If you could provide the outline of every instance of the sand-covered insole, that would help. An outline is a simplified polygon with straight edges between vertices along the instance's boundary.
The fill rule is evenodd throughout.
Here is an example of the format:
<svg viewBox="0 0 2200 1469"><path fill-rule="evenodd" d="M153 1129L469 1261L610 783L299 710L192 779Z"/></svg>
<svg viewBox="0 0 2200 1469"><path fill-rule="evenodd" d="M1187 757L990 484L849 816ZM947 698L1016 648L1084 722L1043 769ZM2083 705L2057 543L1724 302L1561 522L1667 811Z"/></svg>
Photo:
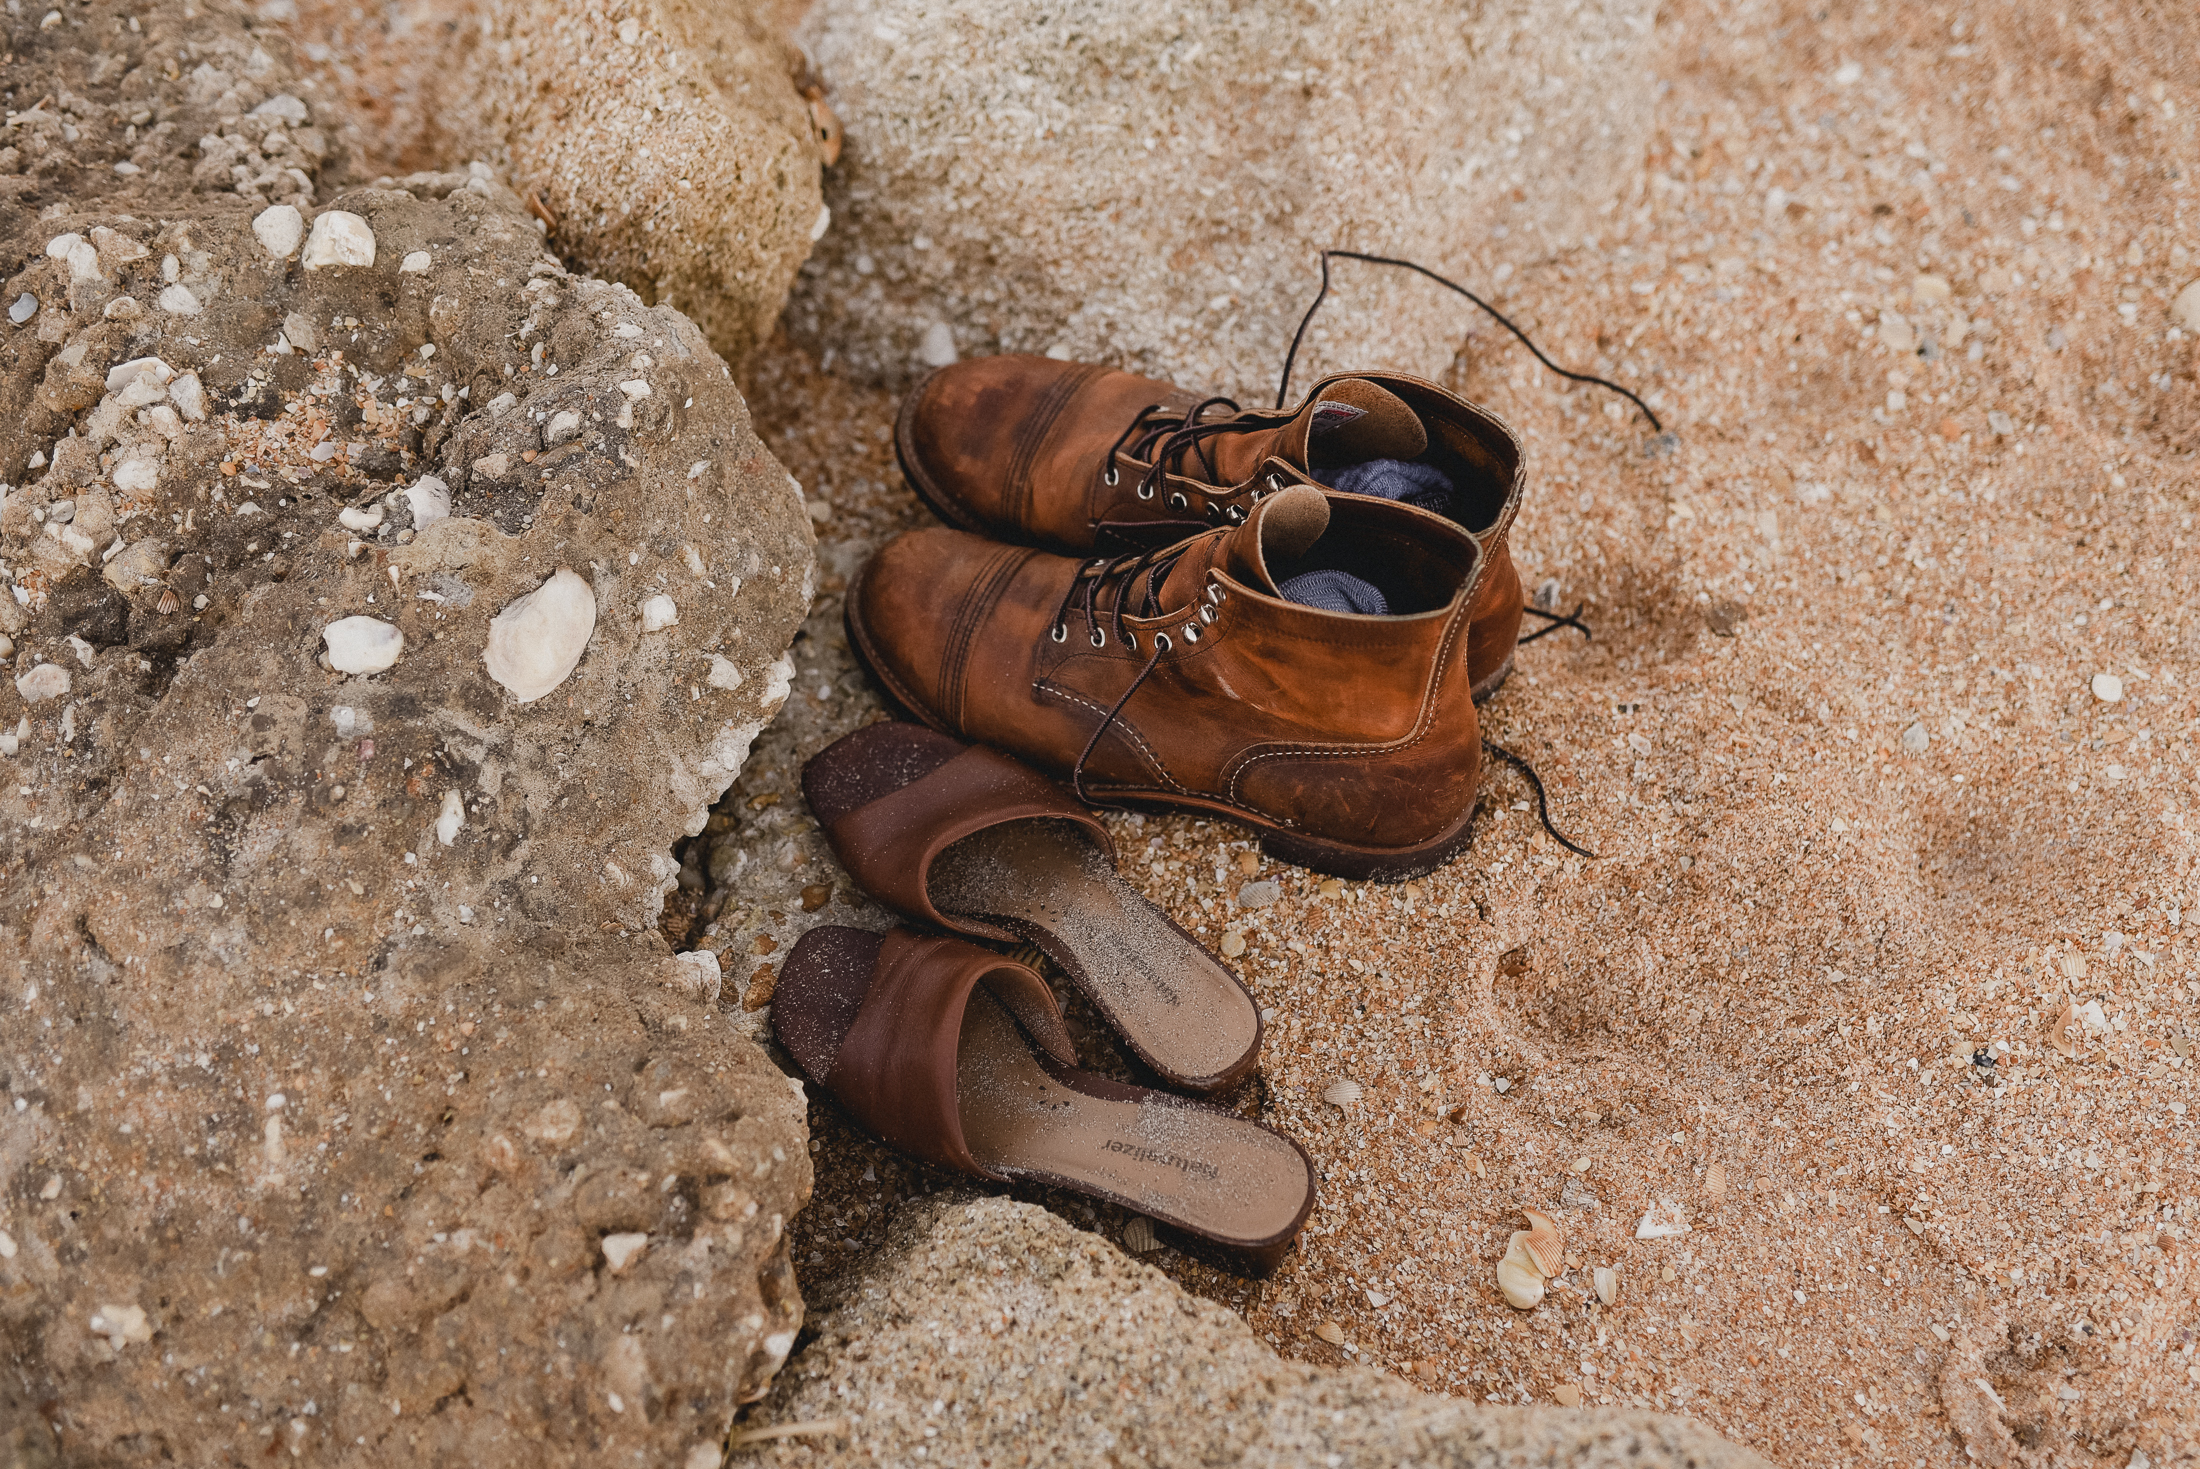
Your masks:
<svg viewBox="0 0 2200 1469"><path fill-rule="evenodd" d="M962 839L936 858L927 883L932 902L943 912L994 919L1026 936L1070 971L1107 1018L1151 1065L1174 1077L1196 1080L1220 1076L1237 1064L1256 1043L1259 1019L1253 1001L1217 960L1187 938L1122 878L1088 835L1070 821L1047 818L1004 823Z"/></svg>
<svg viewBox="0 0 2200 1469"><path fill-rule="evenodd" d="M1127 1203L1154 1217L1225 1240L1252 1244L1270 1240L1291 1226L1305 1202L1310 1179L1303 1159L1285 1139L1239 1118L1202 1108L1096 1098L1062 1084L1046 1073L1008 1012L981 989L970 994L957 1059L958 1104L966 1141L977 1162L1006 1175L1041 1174L1081 1184Z"/></svg>

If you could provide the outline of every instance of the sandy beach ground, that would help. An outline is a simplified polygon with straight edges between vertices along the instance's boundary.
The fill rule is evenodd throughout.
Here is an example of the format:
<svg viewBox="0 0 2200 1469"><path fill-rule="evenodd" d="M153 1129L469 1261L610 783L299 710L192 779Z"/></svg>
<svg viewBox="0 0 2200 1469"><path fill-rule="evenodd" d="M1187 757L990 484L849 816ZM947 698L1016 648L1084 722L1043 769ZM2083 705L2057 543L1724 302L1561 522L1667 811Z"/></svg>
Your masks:
<svg viewBox="0 0 2200 1469"><path fill-rule="evenodd" d="M1433 878L1402 888L1333 883L1261 861L1242 830L1190 820L1115 818L1124 863L1154 899L1235 959L1272 1018L1266 1063L1239 1105L1300 1137L1325 1174L1315 1225L1275 1279L1253 1285L1162 1250L1147 1256L1192 1289L1236 1307L1287 1356L1370 1363L1475 1400L1644 1404L1692 1415L1785 1464L2167 1463L2200 1451L2193 1031L2200 1028L2194 835L2196 354L2167 311L2200 266L2193 214L2200 21L2173 6L1683 4L1661 15L1670 61L1640 190L1594 239L1545 244L1520 220L1472 220L1496 295L1556 360L1636 386L1679 440L1661 455L1631 408L1543 372L1492 323L1462 317L1455 387L1507 416L1527 441L1532 480L1513 545L1525 577L1592 626L1534 643L1485 717L1488 736L1533 760L1585 862L1541 834L1518 776L1495 772L1474 846ZM891 466L891 396L841 383L781 345L756 373L751 399L767 441L811 491L828 575L797 657L797 697L723 808L752 834L760 866L709 935L738 989L813 921L883 921L850 900L799 809L799 760L880 711L841 637L839 590L870 548L925 518ZM814 1103L819 1199L794 1225L806 1281L862 1254L897 1198L951 1183L901 1164ZM1503 1304L1492 1271L1525 1204L1561 1220L1572 1267L1532 1314ZM1034 1193L1071 1219L1120 1238L1125 1216ZM1653 1207L1686 1222L1685 1235L1637 1238ZM1243 883L1275 879L1282 896L1258 909L1236 903ZM1615 1303L1596 1298L1595 1267L1616 1271Z"/></svg>

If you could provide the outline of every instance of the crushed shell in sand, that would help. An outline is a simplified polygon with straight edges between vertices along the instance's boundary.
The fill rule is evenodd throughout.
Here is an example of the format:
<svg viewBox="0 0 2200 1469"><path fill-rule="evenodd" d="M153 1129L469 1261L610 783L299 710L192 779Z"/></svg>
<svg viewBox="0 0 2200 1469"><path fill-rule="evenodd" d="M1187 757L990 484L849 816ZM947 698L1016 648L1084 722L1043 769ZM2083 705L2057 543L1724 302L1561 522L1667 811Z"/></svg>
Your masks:
<svg viewBox="0 0 2200 1469"><path fill-rule="evenodd" d="M436 476L424 476L403 493L410 506L416 531L423 530L438 521L449 517L451 506L450 492L446 483Z"/></svg>
<svg viewBox="0 0 2200 1469"><path fill-rule="evenodd" d="M1529 1231L1515 1231L1510 1237L1506 1253L1496 1268L1497 1284L1507 1303L1518 1309L1529 1310L1540 1304L1544 1296L1546 1276L1528 1245Z"/></svg>
<svg viewBox="0 0 2200 1469"><path fill-rule="evenodd" d="M1638 1226L1635 1237L1640 1240L1675 1238L1689 1233L1690 1225L1679 1205L1671 1201L1660 1201L1651 1206Z"/></svg>
<svg viewBox="0 0 2200 1469"><path fill-rule="evenodd" d="M1326 1321L1314 1327L1314 1334L1320 1339L1333 1345L1342 1345L1346 1339L1343 1329L1334 1322Z"/></svg>
<svg viewBox="0 0 2200 1469"><path fill-rule="evenodd" d="M521 704L543 698L567 679L579 662L594 629L597 611L594 595L587 582L568 568L561 568L536 589L512 601L492 620L483 659L490 675Z"/></svg>
<svg viewBox="0 0 2200 1469"><path fill-rule="evenodd" d="M1551 1392L1553 1401L1563 1406L1577 1408L1581 1406L1583 1395L1581 1387L1577 1384L1568 1383L1555 1386Z"/></svg>
<svg viewBox="0 0 2200 1469"><path fill-rule="evenodd" d="M1599 1266L1592 1271L1592 1278L1595 1292L1601 1302L1607 1306L1615 1305L1619 1292L1619 1276L1615 1268L1608 1266Z"/></svg>
<svg viewBox="0 0 2200 1469"><path fill-rule="evenodd" d="M1564 1264L1564 1234L1558 1223L1548 1214L1534 1208L1525 1208L1521 1211L1531 1227L1525 1233L1526 1245L1544 1276L1553 1277L1563 1272Z"/></svg>
<svg viewBox="0 0 2200 1469"><path fill-rule="evenodd" d="M1342 1110L1347 1110L1362 1099L1365 1091L1356 1081L1341 1080L1328 1087L1322 1094L1324 1101Z"/></svg>
<svg viewBox="0 0 2200 1469"><path fill-rule="evenodd" d="M1123 1228L1121 1239L1124 1248L1134 1254L1143 1254L1158 1249L1161 1243L1151 1220L1143 1216L1133 1216Z"/></svg>
<svg viewBox="0 0 2200 1469"><path fill-rule="evenodd" d="M1723 1202L1727 1195L1727 1172L1722 1162L1712 1162L1707 1171L1705 1185L1707 1195L1715 1202Z"/></svg>

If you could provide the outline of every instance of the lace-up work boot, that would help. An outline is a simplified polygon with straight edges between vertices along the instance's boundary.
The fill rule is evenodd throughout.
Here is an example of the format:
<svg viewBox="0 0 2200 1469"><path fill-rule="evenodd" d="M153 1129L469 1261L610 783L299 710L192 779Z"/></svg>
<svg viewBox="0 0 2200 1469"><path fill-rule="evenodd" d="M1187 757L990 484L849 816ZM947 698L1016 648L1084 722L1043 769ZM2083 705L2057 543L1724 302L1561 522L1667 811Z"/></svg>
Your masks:
<svg viewBox="0 0 2200 1469"><path fill-rule="evenodd" d="M1349 877L1401 880L1428 871L1467 842L1481 762L1478 718L1459 652L1486 566L1478 542L1456 524L1411 505L1300 486L1263 496L1240 526L1213 529L1165 548L1084 561L941 528L904 534L868 562L846 597L850 640L885 686L919 719L962 740L993 745L1067 783L1088 801L1212 813L1255 828L1274 857Z"/></svg>
<svg viewBox="0 0 2200 1469"><path fill-rule="evenodd" d="M1499 418L1422 379L1401 373L1368 372L1324 378L1294 410L1252 410L1119 370L1024 355L1005 355L962 362L933 374L906 397L897 424L897 448L906 479L945 522L995 539L1072 554L1113 553L1164 545L1212 526L1242 524L1264 498L1294 484L1312 483L1416 504L1458 524L1474 538L1486 563L1465 648L1476 699L1493 695L1510 669L1522 618L1522 588L1507 543L1523 490L1522 456L1516 436Z"/></svg>

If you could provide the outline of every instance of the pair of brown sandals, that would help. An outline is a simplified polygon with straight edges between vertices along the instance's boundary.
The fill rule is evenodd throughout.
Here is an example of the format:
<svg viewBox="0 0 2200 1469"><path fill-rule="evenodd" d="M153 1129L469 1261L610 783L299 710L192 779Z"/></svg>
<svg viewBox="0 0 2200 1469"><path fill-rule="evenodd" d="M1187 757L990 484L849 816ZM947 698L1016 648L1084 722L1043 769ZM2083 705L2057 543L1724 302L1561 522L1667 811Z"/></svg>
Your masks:
<svg viewBox="0 0 2200 1469"><path fill-rule="evenodd" d="M1150 1217L1192 1254L1259 1275L1274 1269L1316 1201L1313 1163L1294 1140L1208 1103L1083 1072L1052 989L1032 968L968 940L1035 946L1077 986L1141 1061L1168 1085L1208 1097L1234 1087L1256 1067L1263 1027L1255 1001L1233 972L1120 877L1107 828L1062 789L1014 759L911 723L880 722L841 739L805 765L803 792L841 863L876 901L918 924L883 933L826 925L805 933L783 964L773 999L773 1029L802 1069L877 1137L910 1155L986 1180L1040 1182L1122 1205Z"/></svg>

